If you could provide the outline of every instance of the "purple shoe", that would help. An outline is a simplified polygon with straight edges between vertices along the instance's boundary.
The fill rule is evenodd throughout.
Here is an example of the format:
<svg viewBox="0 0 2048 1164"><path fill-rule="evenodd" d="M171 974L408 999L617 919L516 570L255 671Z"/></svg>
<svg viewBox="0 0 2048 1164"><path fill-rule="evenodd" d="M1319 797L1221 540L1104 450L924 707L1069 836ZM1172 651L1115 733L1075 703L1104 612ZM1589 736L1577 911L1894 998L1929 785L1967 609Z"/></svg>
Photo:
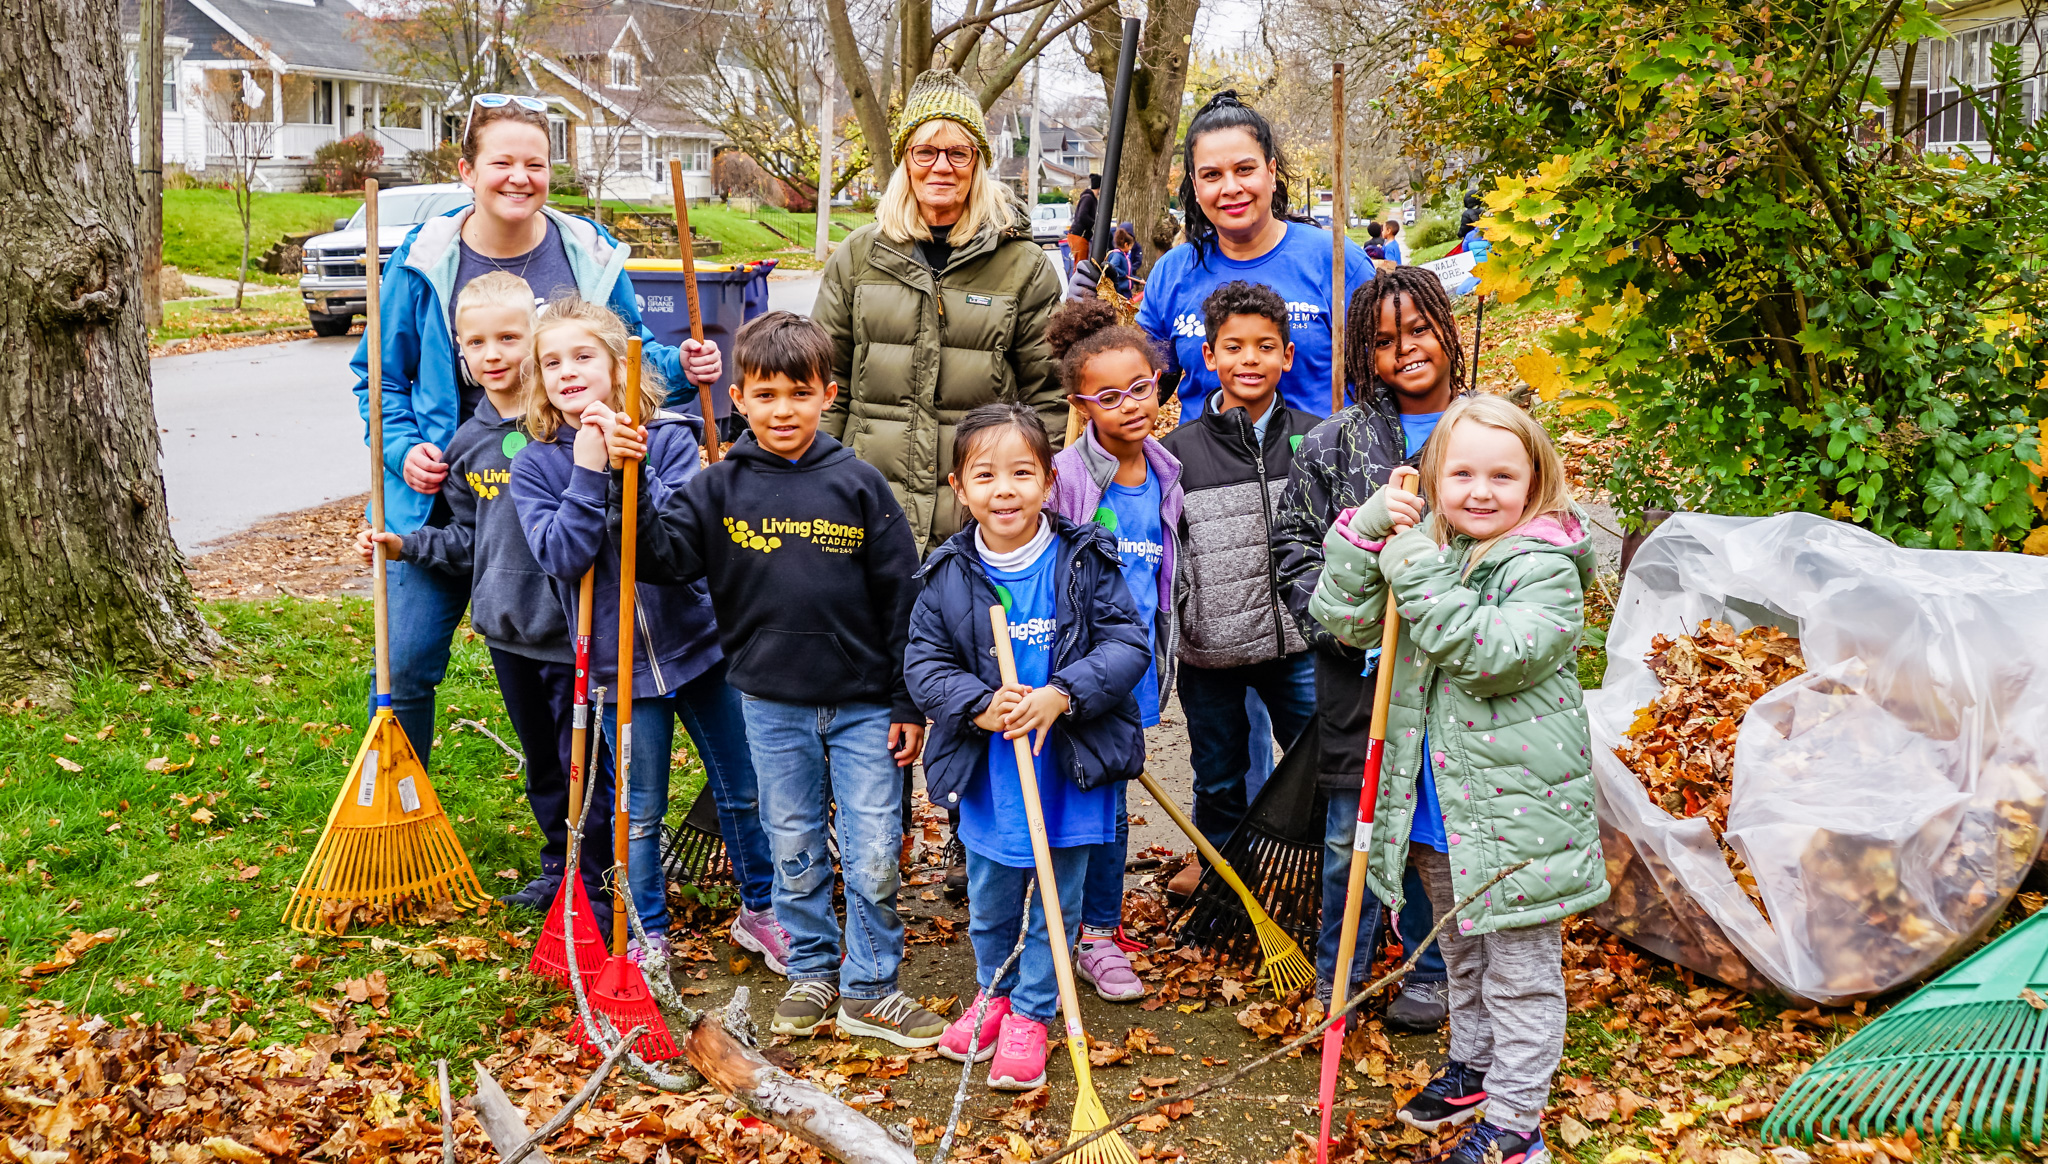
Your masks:
<svg viewBox="0 0 2048 1164"><path fill-rule="evenodd" d="M1110 1002L1129 1002L1145 997L1146 988L1133 969L1125 952L1113 938L1083 938L1074 967L1078 977L1094 986L1099 997Z"/></svg>
<svg viewBox="0 0 2048 1164"><path fill-rule="evenodd" d="M648 936L649 946L644 948L637 937L629 939L627 946L627 957L636 966L643 965L653 952L650 947L658 946L660 953L665 957L672 953L672 947L664 933L653 933Z"/></svg>
<svg viewBox="0 0 2048 1164"><path fill-rule="evenodd" d="M779 923L772 908L756 912L742 907L734 918L730 930L730 940L740 948L759 954L768 968L778 975L788 977L787 962L790 955L788 934Z"/></svg>

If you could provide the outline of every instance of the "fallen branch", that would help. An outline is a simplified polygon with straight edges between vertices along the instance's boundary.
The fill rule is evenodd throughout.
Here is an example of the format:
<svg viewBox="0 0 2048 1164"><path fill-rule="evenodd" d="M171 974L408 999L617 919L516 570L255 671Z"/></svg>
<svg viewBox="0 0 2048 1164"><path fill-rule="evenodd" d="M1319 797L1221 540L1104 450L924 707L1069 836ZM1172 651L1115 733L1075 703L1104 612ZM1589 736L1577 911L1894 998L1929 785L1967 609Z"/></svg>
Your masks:
<svg viewBox="0 0 2048 1164"><path fill-rule="evenodd" d="M979 1048L979 1032L986 1013L987 1000L978 988L976 1005L969 1038L969 1051L946 1125L932 1160L936 1163L948 1158L964 1105ZM1026 885L1018 940L1006 960L993 976L992 983L1000 984L1019 959L1025 946L1029 930L1029 909L1036 884L1035 879Z"/></svg>
<svg viewBox="0 0 2048 1164"><path fill-rule="evenodd" d="M438 1091L441 1120L443 1164L456 1164L453 1102L451 1094L446 1059L436 1060Z"/></svg>
<svg viewBox="0 0 2048 1164"><path fill-rule="evenodd" d="M1051 1164L1075 1153L1089 1144L1116 1133L1123 1125L1173 1103L1188 1101L1239 1082L1260 1068L1319 1040L1334 1025L1356 1010L1369 998L1414 969L1422 951L1430 946L1449 922L1495 885L1530 864L1528 859L1501 871L1465 897L1447 915L1439 916L1435 925L1401 964L1363 989L1340 1010L1326 1017L1324 1021L1291 1042L1249 1063L1231 1074L1208 1081L1178 1095L1162 1096L1148 1103L1130 1109L1101 1129L1071 1142L1049 1155L1036 1158L1033 1164Z"/></svg>
<svg viewBox="0 0 2048 1164"><path fill-rule="evenodd" d="M595 1097L627 1048L633 1045L647 1028L643 1025L633 1028L606 1057L580 1090L552 1117L539 1130L532 1133L504 1158L502 1164L519 1164L540 1145L566 1125L576 1112Z"/></svg>
<svg viewBox="0 0 2048 1164"><path fill-rule="evenodd" d="M919 1164L911 1146L818 1086L779 1069L727 1029L730 1022L745 1023L743 987L733 997L740 1011L736 1017L728 1006L726 1022L713 1021L710 1013L701 1014L680 1043L687 1060L708 1082L760 1118L805 1141L838 1160L854 1164Z"/></svg>

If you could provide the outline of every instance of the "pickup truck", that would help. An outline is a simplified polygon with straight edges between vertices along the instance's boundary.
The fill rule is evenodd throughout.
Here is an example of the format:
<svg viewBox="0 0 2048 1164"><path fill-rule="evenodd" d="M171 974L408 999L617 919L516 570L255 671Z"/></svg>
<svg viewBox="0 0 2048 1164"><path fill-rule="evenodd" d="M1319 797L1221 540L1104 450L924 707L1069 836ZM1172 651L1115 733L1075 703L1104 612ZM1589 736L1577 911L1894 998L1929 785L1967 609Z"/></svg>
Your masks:
<svg viewBox="0 0 2048 1164"><path fill-rule="evenodd" d="M364 210L359 207L350 218L336 220L334 231L313 237L304 244L300 290L314 332L322 336L346 335L355 317L365 314L366 271L364 265L365 243ZM472 202L472 191L458 182L392 188L380 192L379 256L386 260L416 224Z"/></svg>

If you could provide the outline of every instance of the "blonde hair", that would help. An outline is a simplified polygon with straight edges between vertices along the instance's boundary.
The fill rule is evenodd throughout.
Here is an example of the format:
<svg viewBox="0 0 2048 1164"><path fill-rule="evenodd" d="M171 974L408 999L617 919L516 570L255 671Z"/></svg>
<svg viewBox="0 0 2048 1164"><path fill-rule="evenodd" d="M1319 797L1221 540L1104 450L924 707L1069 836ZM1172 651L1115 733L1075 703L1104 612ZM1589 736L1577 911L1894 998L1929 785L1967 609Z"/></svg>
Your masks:
<svg viewBox="0 0 2048 1164"><path fill-rule="evenodd" d="M534 327L535 297L528 283L519 276L503 271L493 271L472 280L463 287L458 296L455 317L457 339L461 334L461 318L463 313L473 308L498 307L518 310L523 313L526 330L531 335Z"/></svg>
<svg viewBox="0 0 2048 1164"><path fill-rule="evenodd" d="M1459 423L1467 421L1510 432L1520 440L1532 468L1528 499L1517 528L1473 545L1467 557L1466 572L1476 566L1495 545L1538 517L1569 514L1572 500L1560 456L1545 429L1530 414L1504 397L1477 392L1452 401L1426 445L1419 468L1422 487L1431 498L1433 511L1429 517L1431 537L1440 545L1449 544L1454 532L1444 511L1434 503L1448 456L1449 439Z"/></svg>
<svg viewBox="0 0 2048 1164"><path fill-rule="evenodd" d="M533 439L551 442L568 421L548 397L540 367L541 342L547 333L565 327L578 326L600 343L613 358L613 387L604 403L617 410L623 403L630 335L625 324L611 309L570 294L554 300L540 310L532 334L525 376L526 426ZM642 425L661 409L667 392L664 379L658 370L643 358L637 419Z"/></svg>
<svg viewBox="0 0 2048 1164"><path fill-rule="evenodd" d="M935 136L942 127L949 127L972 141L974 136L951 119L939 118L920 124L904 145L905 160L897 165L876 208L876 221L882 236L896 242L930 241L932 234L913 193L908 170L907 151ZM994 222L998 229L1007 226L1014 212L1013 196L1008 186L988 176L989 159L977 148L965 205L948 238L958 247L979 234L985 223Z"/></svg>

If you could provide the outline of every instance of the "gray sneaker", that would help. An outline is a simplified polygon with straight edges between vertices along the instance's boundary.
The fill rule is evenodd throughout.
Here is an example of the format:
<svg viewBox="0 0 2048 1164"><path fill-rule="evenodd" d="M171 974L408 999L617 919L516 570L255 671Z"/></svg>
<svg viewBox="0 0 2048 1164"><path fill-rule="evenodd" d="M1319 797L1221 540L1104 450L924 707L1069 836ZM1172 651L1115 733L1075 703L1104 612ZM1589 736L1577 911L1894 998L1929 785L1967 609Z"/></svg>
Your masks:
<svg viewBox="0 0 2048 1164"><path fill-rule="evenodd" d="M946 1021L900 991L894 991L880 999L870 1000L848 998L841 1001L837 1027L842 1034L881 1038L903 1048L918 1049L933 1046L939 1042L946 1029Z"/></svg>
<svg viewBox="0 0 2048 1164"><path fill-rule="evenodd" d="M810 1037L840 999L836 985L831 980L813 979L793 983L781 999L771 1023L772 1033Z"/></svg>
<svg viewBox="0 0 2048 1164"><path fill-rule="evenodd" d="M1389 1029L1404 1033L1429 1033L1439 1028L1448 1016L1448 982L1421 982L1409 978L1404 980L1398 995L1387 1007L1384 1022Z"/></svg>

